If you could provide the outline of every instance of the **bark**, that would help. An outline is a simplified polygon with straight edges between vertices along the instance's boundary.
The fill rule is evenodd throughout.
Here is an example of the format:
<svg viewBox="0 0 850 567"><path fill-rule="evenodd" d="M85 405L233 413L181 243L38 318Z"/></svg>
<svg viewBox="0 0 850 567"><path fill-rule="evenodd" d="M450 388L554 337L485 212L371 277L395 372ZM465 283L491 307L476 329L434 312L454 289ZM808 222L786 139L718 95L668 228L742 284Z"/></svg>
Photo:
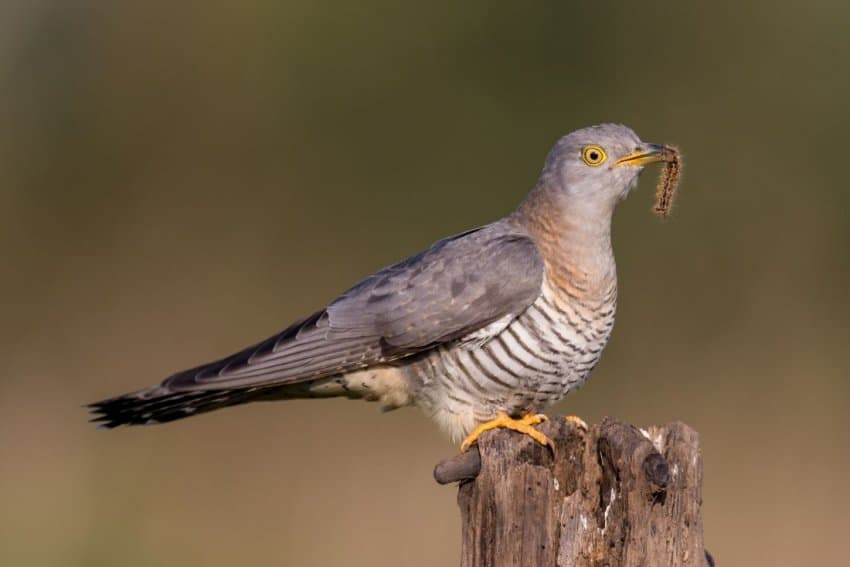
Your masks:
<svg viewBox="0 0 850 567"><path fill-rule="evenodd" d="M629 566L711 566L714 562L704 549L701 510L702 465L698 434L681 422L641 430L608 418L585 431L562 419L553 419L538 427L555 443L554 452L524 435L504 430L485 433L474 449L438 464L434 477L441 483L460 481L458 498L462 519L462 567L543 566Z"/></svg>

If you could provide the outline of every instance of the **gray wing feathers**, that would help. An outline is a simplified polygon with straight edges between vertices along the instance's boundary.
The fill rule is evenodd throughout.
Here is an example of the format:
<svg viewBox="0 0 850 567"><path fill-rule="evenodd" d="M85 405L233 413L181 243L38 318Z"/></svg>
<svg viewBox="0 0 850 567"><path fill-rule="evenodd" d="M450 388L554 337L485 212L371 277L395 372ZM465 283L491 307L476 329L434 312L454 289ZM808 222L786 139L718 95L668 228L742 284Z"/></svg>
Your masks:
<svg viewBox="0 0 850 567"><path fill-rule="evenodd" d="M543 262L533 240L501 221L436 243L425 252L383 269L342 294L325 309L269 339L224 359L179 373L167 379L162 385L172 390L191 390L279 385L322 377L399 359L461 337L509 314L518 315L539 296L543 275Z"/></svg>
<svg viewBox="0 0 850 567"><path fill-rule="evenodd" d="M424 253L377 273L337 299L327 309L330 320L329 337L345 338L362 334L381 336L385 345L385 352L416 351L457 338L482 327L510 313L519 314L539 295L543 272L543 263L533 242L526 235L483 230L459 238L440 241Z"/></svg>

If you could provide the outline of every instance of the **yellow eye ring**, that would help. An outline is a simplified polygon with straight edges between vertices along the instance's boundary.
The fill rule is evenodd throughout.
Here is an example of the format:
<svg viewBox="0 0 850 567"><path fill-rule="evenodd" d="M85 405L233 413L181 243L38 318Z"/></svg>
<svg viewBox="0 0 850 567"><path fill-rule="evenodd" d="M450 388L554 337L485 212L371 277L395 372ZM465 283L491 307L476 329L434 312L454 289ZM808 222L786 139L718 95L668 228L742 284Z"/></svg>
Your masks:
<svg viewBox="0 0 850 567"><path fill-rule="evenodd" d="M583 148L581 156L583 161L590 166L597 166L603 163L607 159L607 155L601 147L597 145L591 145Z"/></svg>

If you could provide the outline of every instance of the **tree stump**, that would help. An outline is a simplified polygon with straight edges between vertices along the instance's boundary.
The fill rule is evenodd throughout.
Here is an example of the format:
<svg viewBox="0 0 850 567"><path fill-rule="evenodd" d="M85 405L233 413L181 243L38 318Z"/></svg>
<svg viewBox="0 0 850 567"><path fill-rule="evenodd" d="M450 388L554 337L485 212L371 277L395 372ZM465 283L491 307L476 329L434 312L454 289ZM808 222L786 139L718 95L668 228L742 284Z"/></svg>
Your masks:
<svg viewBox="0 0 850 567"><path fill-rule="evenodd" d="M609 418L586 431L561 418L553 418L538 427L555 443L555 453L524 435L502 429L484 434L475 448L438 464L434 473L438 483L459 482L458 501L462 517L462 567L548 566L624 566L713 566L713 561L704 548L701 512L702 466L698 434L681 422L641 430Z"/></svg>

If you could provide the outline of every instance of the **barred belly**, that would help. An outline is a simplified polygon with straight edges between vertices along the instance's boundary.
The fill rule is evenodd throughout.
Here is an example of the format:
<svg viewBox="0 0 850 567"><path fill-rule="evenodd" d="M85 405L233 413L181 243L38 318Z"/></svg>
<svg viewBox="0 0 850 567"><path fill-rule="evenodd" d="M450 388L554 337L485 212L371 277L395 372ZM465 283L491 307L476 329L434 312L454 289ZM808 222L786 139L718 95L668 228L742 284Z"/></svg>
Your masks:
<svg viewBox="0 0 850 567"><path fill-rule="evenodd" d="M563 398L568 392L581 386L599 360L613 326L617 290L613 288L598 301L594 302L558 294L544 284L543 293L534 303L516 318L491 324L491 336L481 332L435 350L407 368L415 384L415 403L431 415L456 440L468 434L476 425L491 419L499 412L517 416L536 411Z"/></svg>

